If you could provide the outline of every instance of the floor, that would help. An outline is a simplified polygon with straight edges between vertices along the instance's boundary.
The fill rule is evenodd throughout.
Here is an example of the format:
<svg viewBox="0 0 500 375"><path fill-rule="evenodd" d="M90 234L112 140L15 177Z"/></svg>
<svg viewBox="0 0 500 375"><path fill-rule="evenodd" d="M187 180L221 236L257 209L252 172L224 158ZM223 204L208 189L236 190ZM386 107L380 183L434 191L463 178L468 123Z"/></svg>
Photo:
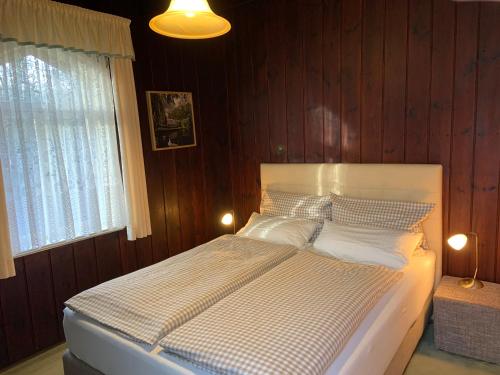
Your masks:
<svg viewBox="0 0 500 375"><path fill-rule="evenodd" d="M440 351L435 348L433 344L433 327L431 323L426 330L422 339L406 370L405 375L445 375L449 374L456 375L500 375L500 366L455 355ZM66 347L62 344L0 373L0 375L63 375L61 356Z"/></svg>

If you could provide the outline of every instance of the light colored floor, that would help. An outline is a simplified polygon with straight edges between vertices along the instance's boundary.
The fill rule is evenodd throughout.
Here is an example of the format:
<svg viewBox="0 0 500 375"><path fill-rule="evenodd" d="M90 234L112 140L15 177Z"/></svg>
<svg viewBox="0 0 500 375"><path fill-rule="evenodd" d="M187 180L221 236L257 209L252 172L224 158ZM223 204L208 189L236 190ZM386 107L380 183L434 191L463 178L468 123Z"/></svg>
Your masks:
<svg viewBox="0 0 500 375"><path fill-rule="evenodd" d="M426 330L422 339L406 370L405 375L494 375L500 375L500 366L455 355L440 351L435 348L433 342L433 327L431 323ZM64 344L58 346L2 372L0 370L0 375L63 375L63 370L61 358L66 347Z"/></svg>
<svg viewBox="0 0 500 375"><path fill-rule="evenodd" d="M4 371L0 371L0 375L62 375L64 374L62 362L62 355L66 348L66 344L61 344L38 355L30 358L20 363L19 364Z"/></svg>

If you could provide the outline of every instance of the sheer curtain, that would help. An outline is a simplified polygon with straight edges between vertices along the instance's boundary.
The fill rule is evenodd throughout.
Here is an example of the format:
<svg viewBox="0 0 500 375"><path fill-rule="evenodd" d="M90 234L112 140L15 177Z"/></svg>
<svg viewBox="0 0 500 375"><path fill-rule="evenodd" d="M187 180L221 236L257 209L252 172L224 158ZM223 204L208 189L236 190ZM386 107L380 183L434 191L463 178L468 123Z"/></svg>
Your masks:
<svg viewBox="0 0 500 375"><path fill-rule="evenodd" d="M0 45L0 151L13 255L75 238L123 227L127 224L123 185L121 176L112 87L108 58L100 55L66 51L60 48L37 47L2 41Z"/></svg>

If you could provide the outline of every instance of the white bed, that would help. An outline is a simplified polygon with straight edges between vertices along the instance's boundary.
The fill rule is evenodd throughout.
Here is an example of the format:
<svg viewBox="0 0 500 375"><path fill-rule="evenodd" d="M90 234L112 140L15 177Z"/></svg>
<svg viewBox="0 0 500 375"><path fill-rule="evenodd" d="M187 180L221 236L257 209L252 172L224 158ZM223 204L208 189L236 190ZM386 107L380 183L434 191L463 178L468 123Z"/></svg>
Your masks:
<svg viewBox="0 0 500 375"><path fill-rule="evenodd" d="M426 165L299 164L264 164L261 171L262 187L285 191L324 194L331 192L355 197L420 201L436 203L436 207L424 227L431 250L418 250L407 267L403 269L404 277L390 289L368 314L328 370L326 374L384 374L394 359L401 345L415 321L424 314L434 285L439 282L441 275L441 197L442 183L440 166ZM71 353L90 366L106 374L207 374L189 364L158 350L152 350L94 322L66 308L64 320L64 325L68 346Z"/></svg>
<svg viewBox="0 0 500 375"><path fill-rule="evenodd" d="M434 278L435 255L431 252L420 250L413 256L409 265L403 270L404 276L377 304L366 317L328 370L327 374L359 374L363 373L380 374L384 372L406 333L421 311L432 289ZM107 374L208 374L185 362L161 352L149 352L149 347L137 343L73 311L66 309L64 323L68 346L72 353L96 369ZM380 334L384 334L384 344L379 346Z"/></svg>

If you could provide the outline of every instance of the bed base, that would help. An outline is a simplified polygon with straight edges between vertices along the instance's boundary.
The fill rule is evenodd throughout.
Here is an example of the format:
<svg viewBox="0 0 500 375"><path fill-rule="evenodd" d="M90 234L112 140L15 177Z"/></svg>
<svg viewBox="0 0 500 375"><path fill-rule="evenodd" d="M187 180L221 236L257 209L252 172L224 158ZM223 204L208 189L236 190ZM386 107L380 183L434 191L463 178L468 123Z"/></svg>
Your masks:
<svg viewBox="0 0 500 375"><path fill-rule="evenodd" d="M394 356L385 372L385 375L399 375L403 374L420 340L430 318L432 311L432 300L433 294L431 293L426 302L422 311L408 331Z"/></svg>
<svg viewBox="0 0 500 375"><path fill-rule="evenodd" d="M428 298L422 311L408 331L384 374L387 375L402 375L404 372L414 352L423 333L429 319L431 312L432 293ZM105 375L89 365L72 354L68 348L63 355L64 374L67 375Z"/></svg>
<svg viewBox="0 0 500 375"><path fill-rule="evenodd" d="M65 375L103 375L101 372L95 369L81 360L71 353L71 351L67 348L63 355L63 366Z"/></svg>

